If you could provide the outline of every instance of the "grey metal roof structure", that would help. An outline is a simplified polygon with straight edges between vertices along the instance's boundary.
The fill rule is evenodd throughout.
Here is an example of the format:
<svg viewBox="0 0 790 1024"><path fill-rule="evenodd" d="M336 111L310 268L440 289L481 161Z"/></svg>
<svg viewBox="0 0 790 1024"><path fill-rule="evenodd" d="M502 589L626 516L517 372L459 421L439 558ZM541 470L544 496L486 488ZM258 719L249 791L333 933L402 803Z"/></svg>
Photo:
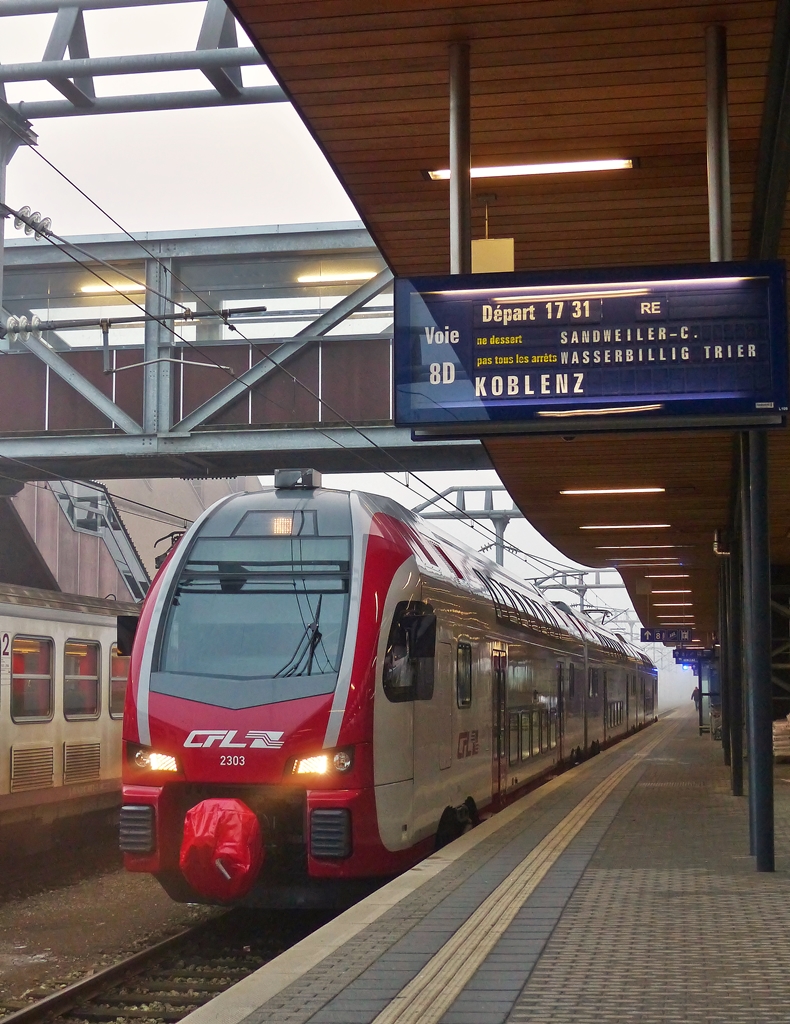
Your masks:
<svg viewBox="0 0 790 1024"><path fill-rule="evenodd" d="M192 108L257 103L287 102L287 98L278 85L250 87L244 85L240 68L264 64L260 55L253 46L239 47L236 20L223 0L208 0L195 51L100 57L90 57L83 12L103 9L153 6L152 0L5 0L0 6L0 17L56 13L56 18L40 61L0 65L0 99L5 100L5 84L21 82L48 82L64 98L10 104L16 113L27 120L78 115ZM95 79L102 77L181 71L200 70L213 88L202 90L96 96ZM182 3L187 0L155 0L160 4Z"/></svg>
<svg viewBox="0 0 790 1024"><path fill-rule="evenodd" d="M31 330L0 330L0 473L20 479L59 477L212 476L270 472L283 465L312 465L328 472L491 468L479 441L413 443L409 432L392 426L392 275L360 221L177 232L153 232L134 240L121 235L102 235L62 240L9 240L6 247L6 314L71 325L36 336ZM108 372L102 372L102 320L106 321L111 361ZM149 313L148 322L112 324L140 311ZM258 308L254 315L234 316L234 309Z"/></svg>

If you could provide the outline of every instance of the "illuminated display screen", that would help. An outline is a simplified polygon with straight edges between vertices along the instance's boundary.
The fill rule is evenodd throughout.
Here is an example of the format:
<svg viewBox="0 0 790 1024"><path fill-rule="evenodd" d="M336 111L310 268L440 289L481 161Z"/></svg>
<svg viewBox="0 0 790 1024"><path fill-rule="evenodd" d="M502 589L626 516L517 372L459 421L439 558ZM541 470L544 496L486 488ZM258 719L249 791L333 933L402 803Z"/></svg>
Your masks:
<svg viewBox="0 0 790 1024"><path fill-rule="evenodd" d="M776 261L749 264L723 263L666 268L626 268L546 274L500 274L398 279L395 286L395 420L401 426L441 428L438 433L500 432L512 423L515 429L549 431L628 429L709 424L782 424L787 410L787 342L784 263Z"/></svg>

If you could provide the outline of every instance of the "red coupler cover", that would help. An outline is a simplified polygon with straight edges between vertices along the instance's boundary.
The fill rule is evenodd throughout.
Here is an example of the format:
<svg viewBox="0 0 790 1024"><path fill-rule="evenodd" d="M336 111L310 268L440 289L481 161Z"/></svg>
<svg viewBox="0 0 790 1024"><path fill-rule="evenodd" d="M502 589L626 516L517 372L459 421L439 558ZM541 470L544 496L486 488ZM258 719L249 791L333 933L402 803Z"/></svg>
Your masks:
<svg viewBox="0 0 790 1024"><path fill-rule="evenodd" d="M264 860L260 826L256 814L243 802L236 799L206 799L190 809L185 818L183 840L180 853L180 868L190 885L203 896L228 902L244 895L251 889Z"/></svg>

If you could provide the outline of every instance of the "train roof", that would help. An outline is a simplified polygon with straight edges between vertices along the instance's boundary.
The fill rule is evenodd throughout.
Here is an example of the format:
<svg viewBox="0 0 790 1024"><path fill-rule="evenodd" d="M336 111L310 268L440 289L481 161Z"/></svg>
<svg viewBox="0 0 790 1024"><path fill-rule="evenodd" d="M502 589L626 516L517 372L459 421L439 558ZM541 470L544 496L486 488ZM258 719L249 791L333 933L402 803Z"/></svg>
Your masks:
<svg viewBox="0 0 790 1024"><path fill-rule="evenodd" d="M139 615L139 606L134 603L72 594L4 583L0 583L0 604L93 614L105 615L112 617L119 615Z"/></svg>

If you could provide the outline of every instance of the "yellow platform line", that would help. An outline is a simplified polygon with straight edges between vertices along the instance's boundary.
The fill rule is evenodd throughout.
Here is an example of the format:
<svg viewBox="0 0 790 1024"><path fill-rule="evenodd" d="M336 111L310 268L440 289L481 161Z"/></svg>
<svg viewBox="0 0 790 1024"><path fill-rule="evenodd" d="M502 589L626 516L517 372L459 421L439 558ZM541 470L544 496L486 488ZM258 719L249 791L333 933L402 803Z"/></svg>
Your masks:
<svg viewBox="0 0 790 1024"><path fill-rule="evenodd" d="M677 725L673 722L656 726L658 734L590 792L529 854L482 903L447 942L374 1020L373 1024L437 1024L490 953L522 906L563 852L600 806L636 765L653 751Z"/></svg>

